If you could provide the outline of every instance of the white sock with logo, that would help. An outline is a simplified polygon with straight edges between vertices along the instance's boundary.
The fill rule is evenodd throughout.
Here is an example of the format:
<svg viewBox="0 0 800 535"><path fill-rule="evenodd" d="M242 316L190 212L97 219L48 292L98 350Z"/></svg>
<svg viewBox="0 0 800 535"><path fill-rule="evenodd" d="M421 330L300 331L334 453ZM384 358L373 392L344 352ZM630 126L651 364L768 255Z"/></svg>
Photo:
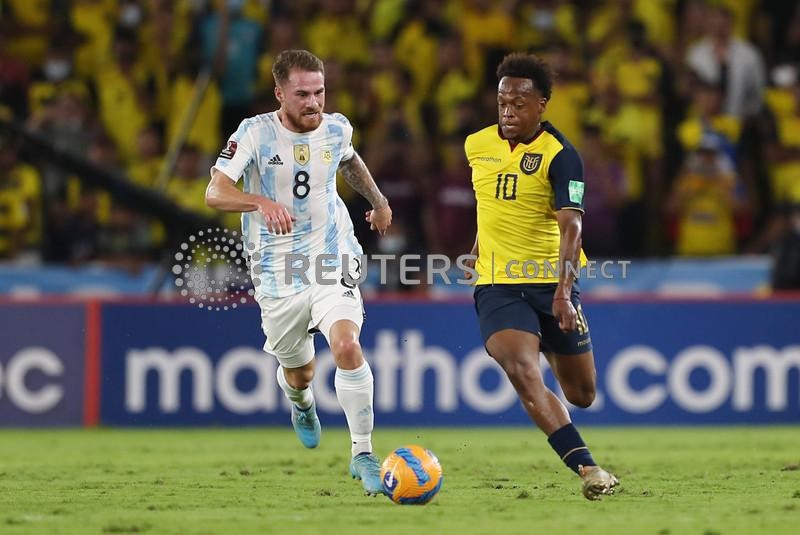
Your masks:
<svg viewBox="0 0 800 535"><path fill-rule="evenodd" d="M302 389L295 388L288 384L282 365L277 367L277 378L278 384L285 394L287 398L301 409L305 410L312 406L313 400L313 393L310 386Z"/></svg>
<svg viewBox="0 0 800 535"><path fill-rule="evenodd" d="M344 411L350 431L352 444L352 455L355 456L361 453L372 453L371 435L374 424L373 399L373 376L367 361L360 367L353 370L345 370L337 367L334 383L338 400Z"/></svg>

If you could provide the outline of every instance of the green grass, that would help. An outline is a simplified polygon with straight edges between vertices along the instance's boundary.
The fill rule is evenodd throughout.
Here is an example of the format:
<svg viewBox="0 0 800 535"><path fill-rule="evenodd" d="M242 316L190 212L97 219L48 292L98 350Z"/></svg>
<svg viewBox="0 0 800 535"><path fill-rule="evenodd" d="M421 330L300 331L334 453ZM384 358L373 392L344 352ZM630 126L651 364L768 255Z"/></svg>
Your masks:
<svg viewBox="0 0 800 535"><path fill-rule="evenodd" d="M193 430L114 430L0 431L0 533L292 533L378 534L421 533L425 535L603 533L701 534L756 533L765 535L800 532L800 471L783 468L800 462L800 431L796 428L585 428L583 433L598 459L622 479L620 493L601 502L588 502L579 494L579 479L559 463L542 436L533 429L379 429L375 437L376 452L383 454L405 443L421 443L436 452L443 464L445 477L441 493L427 507L396 506L384 497L366 497L347 473L349 441L343 429L325 429L319 450L303 450L288 427L277 429Z"/></svg>

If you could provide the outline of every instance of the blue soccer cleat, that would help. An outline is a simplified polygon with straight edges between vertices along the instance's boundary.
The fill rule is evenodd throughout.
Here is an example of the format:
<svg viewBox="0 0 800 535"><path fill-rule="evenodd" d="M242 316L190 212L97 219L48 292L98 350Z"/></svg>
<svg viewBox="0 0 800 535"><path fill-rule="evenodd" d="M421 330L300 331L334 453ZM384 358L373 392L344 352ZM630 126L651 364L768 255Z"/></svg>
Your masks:
<svg viewBox="0 0 800 535"><path fill-rule="evenodd" d="M292 404L291 419L295 431L302 444L307 448L314 448L318 446L321 438L321 425L316 410L314 401L307 410L299 409L295 404Z"/></svg>
<svg viewBox="0 0 800 535"><path fill-rule="evenodd" d="M384 494L384 491L381 478L381 471L380 462L377 457L370 453L361 453L352 458L350 465L350 472L353 478L360 480L366 493L371 495Z"/></svg>

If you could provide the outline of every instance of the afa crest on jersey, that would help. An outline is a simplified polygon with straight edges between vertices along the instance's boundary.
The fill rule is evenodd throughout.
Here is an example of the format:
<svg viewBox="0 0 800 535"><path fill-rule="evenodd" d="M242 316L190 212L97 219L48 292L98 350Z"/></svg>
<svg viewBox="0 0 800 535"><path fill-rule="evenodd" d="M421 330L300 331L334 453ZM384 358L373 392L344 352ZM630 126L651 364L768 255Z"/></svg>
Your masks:
<svg viewBox="0 0 800 535"><path fill-rule="evenodd" d="M523 173L530 175L536 172L540 168L542 161L542 154L536 153L525 153L521 159L520 164L520 168Z"/></svg>

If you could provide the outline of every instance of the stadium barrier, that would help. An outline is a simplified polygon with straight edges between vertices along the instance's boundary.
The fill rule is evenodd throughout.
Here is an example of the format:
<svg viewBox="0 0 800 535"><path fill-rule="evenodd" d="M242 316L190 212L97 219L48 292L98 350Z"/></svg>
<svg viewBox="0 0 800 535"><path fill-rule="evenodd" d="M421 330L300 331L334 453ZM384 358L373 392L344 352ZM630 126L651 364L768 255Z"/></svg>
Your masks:
<svg viewBox="0 0 800 535"><path fill-rule="evenodd" d="M254 304L223 312L203 311L189 304L124 301L72 301L0 302L0 426L78 426L285 425L288 421L288 407L276 384L274 359L263 357L259 314ZM585 303L597 360L598 396L592 409L572 411L575 421L584 424L739 424L800 422L800 297L781 299L737 298L711 301L669 300L596 300ZM375 375L375 413L379 425L512 425L529 423L511 386L483 349L472 304L464 300L445 302L401 300L368 302L362 343ZM333 388L334 360L319 336L315 393L321 417L325 425L345 425ZM556 387L551 372L546 372L547 383Z"/></svg>

